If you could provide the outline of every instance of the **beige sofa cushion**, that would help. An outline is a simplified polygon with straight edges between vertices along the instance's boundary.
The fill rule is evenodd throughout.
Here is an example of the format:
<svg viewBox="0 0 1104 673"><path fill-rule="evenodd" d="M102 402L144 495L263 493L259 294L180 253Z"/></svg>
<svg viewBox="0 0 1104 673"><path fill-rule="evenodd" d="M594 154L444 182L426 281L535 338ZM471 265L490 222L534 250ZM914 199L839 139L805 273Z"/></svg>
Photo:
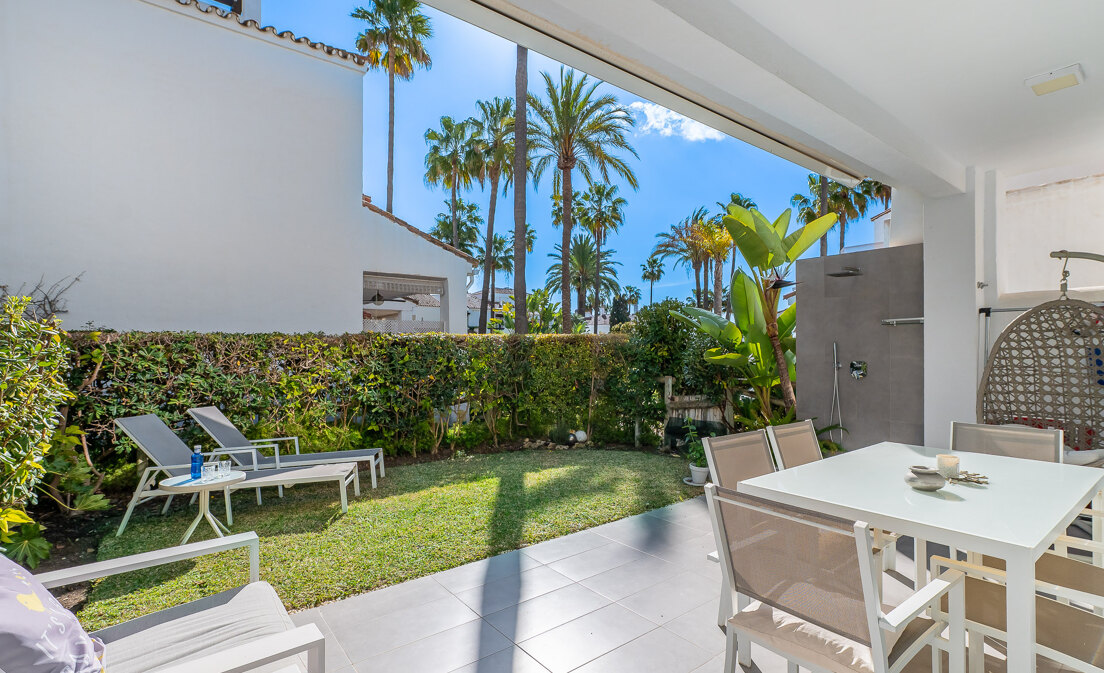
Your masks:
<svg viewBox="0 0 1104 673"><path fill-rule="evenodd" d="M809 665L838 673L874 673L872 653L869 647L760 602L754 602L729 620L730 625L753 635L755 640L780 653L787 654ZM917 618L898 634L886 633L887 646L890 650L889 662L895 661L897 655L922 635L933 622L925 618Z"/></svg>
<svg viewBox="0 0 1104 673"><path fill-rule="evenodd" d="M110 673L147 673L168 665L179 663L271 635L290 631L294 626L274 589L267 582L256 582L220 594L148 615L95 633L106 645L105 663ZM285 660L272 669L282 669L290 664Z"/></svg>

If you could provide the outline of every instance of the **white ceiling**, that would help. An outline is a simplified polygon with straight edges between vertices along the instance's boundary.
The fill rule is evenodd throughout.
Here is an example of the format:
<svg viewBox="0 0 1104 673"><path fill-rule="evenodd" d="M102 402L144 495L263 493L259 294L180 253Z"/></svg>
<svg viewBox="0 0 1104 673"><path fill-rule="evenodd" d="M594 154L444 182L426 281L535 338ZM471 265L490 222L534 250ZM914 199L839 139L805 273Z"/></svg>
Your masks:
<svg viewBox="0 0 1104 673"><path fill-rule="evenodd" d="M1104 66L1104 0L999 1L993 0L898 2L851 0L839 3L796 0L428 0L430 4L815 170L817 161L929 194L951 193L964 188L966 166L1000 170L1010 176L1069 164L1104 161L1104 89L1095 78ZM1087 79L1083 85L1038 98L1023 83L1024 78L1080 61Z"/></svg>

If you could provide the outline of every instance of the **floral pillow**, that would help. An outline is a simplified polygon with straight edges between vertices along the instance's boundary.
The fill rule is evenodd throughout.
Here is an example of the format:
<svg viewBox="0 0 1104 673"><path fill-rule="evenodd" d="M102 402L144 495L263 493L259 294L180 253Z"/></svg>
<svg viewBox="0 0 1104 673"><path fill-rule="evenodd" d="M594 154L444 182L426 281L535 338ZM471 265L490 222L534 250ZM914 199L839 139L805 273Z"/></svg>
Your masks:
<svg viewBox="0 0 1104 673"><path fill-rule="evenodd" d="M6 673L105 673L103 660L104 644L87 634L72 613L65 609L31 574L14 562L0 554L0 669Z"/></svg>

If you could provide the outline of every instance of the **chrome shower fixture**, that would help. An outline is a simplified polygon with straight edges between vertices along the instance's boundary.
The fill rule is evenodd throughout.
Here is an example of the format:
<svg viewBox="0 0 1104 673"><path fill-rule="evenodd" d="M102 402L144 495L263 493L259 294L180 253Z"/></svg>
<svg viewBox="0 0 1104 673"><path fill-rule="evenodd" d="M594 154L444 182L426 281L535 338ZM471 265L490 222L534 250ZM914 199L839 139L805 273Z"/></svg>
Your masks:
<svg viewBox="0 0 1104 673"><path fill-rule="evenodd" d="M830 272L826 273L826 276L833 277L851 277L864 275L860 267L844 266L841 270L834 272Z"/></svg>

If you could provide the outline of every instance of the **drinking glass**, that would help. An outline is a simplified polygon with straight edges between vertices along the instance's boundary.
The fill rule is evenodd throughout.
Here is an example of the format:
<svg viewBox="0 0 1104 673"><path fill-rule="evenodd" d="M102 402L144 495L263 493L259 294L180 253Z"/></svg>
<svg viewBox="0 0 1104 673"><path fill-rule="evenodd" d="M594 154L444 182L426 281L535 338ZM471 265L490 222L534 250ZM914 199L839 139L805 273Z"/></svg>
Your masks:
<svg viewBox="0 0 1104 673"><path fill-rule="evenodd" d="M219 470L218 470L220 477L225 477L229 476L231 469L231 461L227 460L223 460L218 463Z"/></svg>
<svg viewBox="0 0 1104 673"><path fill-rule="evenodd" d="M201 482L207 482L212 481L216 476L217 465L213 463L205 463L202 467L202 473Z"/></svg>

